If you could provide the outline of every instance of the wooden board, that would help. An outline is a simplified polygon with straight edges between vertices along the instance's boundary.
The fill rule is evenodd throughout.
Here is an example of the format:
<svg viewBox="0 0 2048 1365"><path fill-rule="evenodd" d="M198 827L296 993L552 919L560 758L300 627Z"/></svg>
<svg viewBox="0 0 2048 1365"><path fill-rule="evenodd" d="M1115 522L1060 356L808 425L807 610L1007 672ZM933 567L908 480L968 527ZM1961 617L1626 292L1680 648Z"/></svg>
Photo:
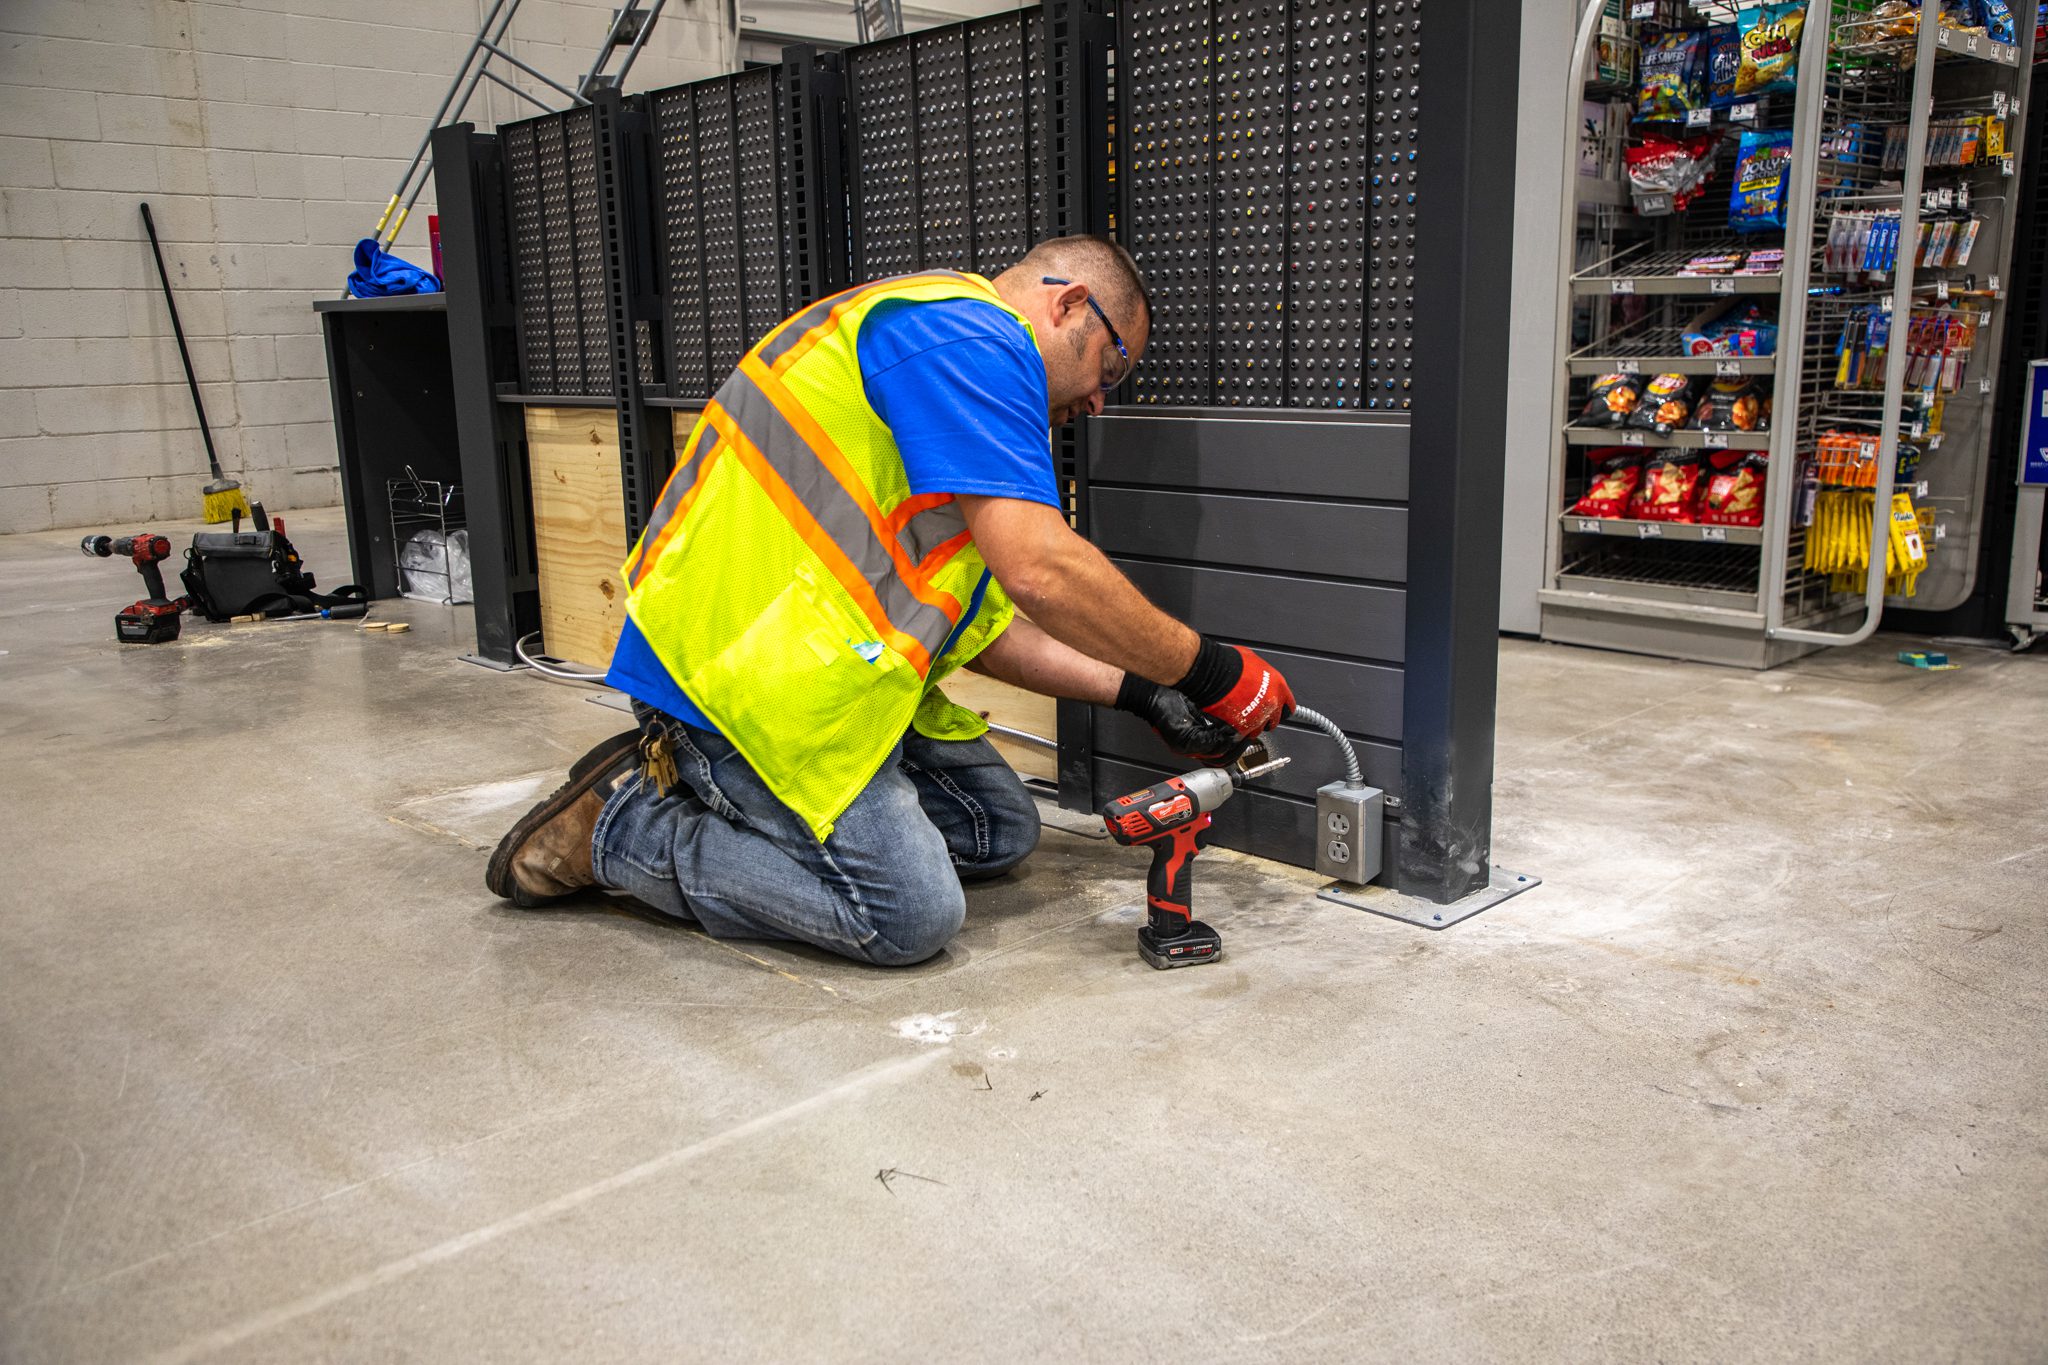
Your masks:
<svg viewBox="0 0 2048 1365"><path fill-rule="evenodd" d="M961 670L950 676L942 686L949 697L960 705L985 714L993 722L1052 739L1056 737L1056 701L985 676ZM1051 751L991 734L997 749L1019 774L1057 781L1056 755Z"/></svg>
<svg viewBox="0 0 2048 1365"><path fill-rule="evenodd" d="M625 619L625 587L618 571L628 552L616 420L610 409L528 407L526 419L544 649L558 658L601 671L608 663Z"/></svg>

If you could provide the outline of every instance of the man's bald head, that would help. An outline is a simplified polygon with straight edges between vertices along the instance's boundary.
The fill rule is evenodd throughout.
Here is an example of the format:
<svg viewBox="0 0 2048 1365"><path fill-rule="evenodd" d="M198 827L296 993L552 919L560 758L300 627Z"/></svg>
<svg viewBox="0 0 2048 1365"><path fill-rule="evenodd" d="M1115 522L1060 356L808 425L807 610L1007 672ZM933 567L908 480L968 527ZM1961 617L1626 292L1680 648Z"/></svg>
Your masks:
<svg viewBox="0 0 2048 1365"><path fill-rule="evenodd" d="M1151 303L1134 262L1121 246L1104 237L1080 236L1045 240L992 281L998 293L1030 323L1046 368L1049 419L1057 426L1080 412L1100 412L1107 395L1139 361L1151 336Z"/></svg>
<svg viewBox="0 0 2048 1365"><path fill-rule="evenodd" d="M1007 274L1026 276L1025 283L1035 284L1047 276L1066 279L1087 285L1094 296L1115 317L1131 324L1141 319L1148 331L1152 320L1151 299L1133 258L1121 245L1104 236L1084 235L1046 239L1035 246Z"/></svg>

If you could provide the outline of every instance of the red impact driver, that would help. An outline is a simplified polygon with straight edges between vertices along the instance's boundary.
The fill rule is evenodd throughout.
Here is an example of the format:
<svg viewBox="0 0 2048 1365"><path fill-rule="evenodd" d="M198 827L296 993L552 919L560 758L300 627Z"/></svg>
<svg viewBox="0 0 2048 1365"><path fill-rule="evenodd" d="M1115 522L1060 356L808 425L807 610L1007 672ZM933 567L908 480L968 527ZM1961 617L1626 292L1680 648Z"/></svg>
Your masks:
<svg viewBox="0 0 2048 1365"><path fill-rule="evenodd" d="M143 577L148 596L116 614L116 638L125 643L160 643L179 639L182 613L191 606L189 598L168 599L158 564L171 555L171 541L163 535L140 533L118 538L102 535L86 535L81 542L81 551L89 557L124 557L130 559Z"/></svg>
<svg viewBox="0 0 2048 1365"><path fill-rule="evenodd" d="M1149 921L1138 931L1139 951L1143 959L1158 970L1215 961L1221 954L1220 937L1212 927L1193 918L1191 900L1193 862L1215 811L1249 780L1284 766L1291 760L1282 756L1245 768L1199 768L1110 802L1100 812L1111 838L1126 846L1151 845L1154 855L1147 882Z"/></svg>

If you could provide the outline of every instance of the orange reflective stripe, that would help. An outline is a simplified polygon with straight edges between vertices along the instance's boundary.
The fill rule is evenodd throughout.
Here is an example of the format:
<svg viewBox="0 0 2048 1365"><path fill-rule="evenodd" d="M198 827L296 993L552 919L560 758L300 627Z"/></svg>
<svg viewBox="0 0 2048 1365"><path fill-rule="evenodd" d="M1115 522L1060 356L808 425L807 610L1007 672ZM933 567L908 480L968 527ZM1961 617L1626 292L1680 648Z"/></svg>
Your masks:
<svg viewBox="0 0 2048 1365"><path fill-rule="evenodd" d="M845 313L877 293L893 289L966 278L958 272L937 272L925 274L896 277L848 291L824 302L831 304L822 318L813 324L809 320L822 305L814 305L787 322L760 345L757 352L778 375L795 364L812 348L838 328ZM806 327L800 336L784 335L797 323Z"/></svg>
<svg viewBox="0 0 2048 1365"><path fill-rule="evenodd" d="M921 677L928 674L933 660L923 643L893 627L873 587L751 440L721 411L717 421L724 443L745 466L790 526L842 585L884 642L911 663Z"/></svg>
<svg viewBox="0 0 2048 1365"><path fill-rule="evenodd" d="M947 504L955 500L955 495L950 493L931 493L911 496L898 505L888 518L888 527L892 534L899 535L912 519L924 511Z"/></svg>
<svg viewBox="0 0 2048 1365"><path fill-rule="evenodd" d="M957 535L935 547L920 563L919 570L925 574L934 574L960 552L972 543L972 531L962 531Z"/></svg>
<svg viewBox="0 0 2048 1365"><path fill-rule="evenodd" d="M739 371L752 381L795 431L823 467L857 505L902 579L916 598L957 622L963 610L957 597L931 584L927 575L911 562L893 529L838 446L813 417L756 356L743 357Z"/></svg>

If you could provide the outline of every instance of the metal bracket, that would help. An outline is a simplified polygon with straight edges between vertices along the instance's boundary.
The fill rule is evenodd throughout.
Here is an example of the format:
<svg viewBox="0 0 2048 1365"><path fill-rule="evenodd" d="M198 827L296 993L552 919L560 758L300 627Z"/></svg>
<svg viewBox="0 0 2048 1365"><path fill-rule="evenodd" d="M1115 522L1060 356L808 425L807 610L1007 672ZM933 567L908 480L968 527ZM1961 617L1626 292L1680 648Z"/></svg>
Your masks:
<svg viewBox="0 0 2048 1365"><path fill-rule="evenodd" d="M466 653L458 656L458 661L473 664L493 671L502 672L525 671L530 667L521 661L506 662L491 658L479 653Z"/></svg>
<svg viewBox="0 0 2048 1365"><path fill-rule="evenodd" d="M1335 881L1317 893L1317 898L1438 931L1540 885L1541 878L1507 871L1496 865L1491 870L1490 885L1449 904L1439 904L1380 886L1355 886Z"/></svg>

